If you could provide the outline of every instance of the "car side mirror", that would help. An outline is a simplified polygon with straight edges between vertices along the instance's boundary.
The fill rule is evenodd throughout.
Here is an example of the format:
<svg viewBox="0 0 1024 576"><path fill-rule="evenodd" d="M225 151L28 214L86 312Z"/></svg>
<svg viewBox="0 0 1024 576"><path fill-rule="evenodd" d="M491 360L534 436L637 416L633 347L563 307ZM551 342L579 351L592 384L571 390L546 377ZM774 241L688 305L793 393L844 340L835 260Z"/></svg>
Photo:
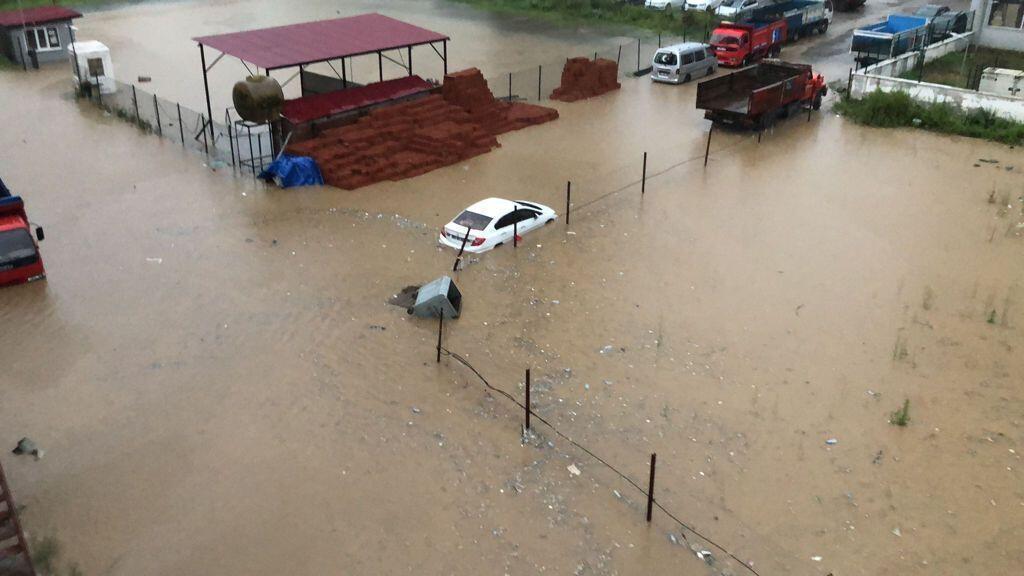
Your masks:
<svg viewBox="0 0 1024 576"><path fill-rule="evenodd" d="M35 236L36 234L37 241L41 242L45 240L45 235L44 231L42 227L36 227L35 232Z"/></svg>

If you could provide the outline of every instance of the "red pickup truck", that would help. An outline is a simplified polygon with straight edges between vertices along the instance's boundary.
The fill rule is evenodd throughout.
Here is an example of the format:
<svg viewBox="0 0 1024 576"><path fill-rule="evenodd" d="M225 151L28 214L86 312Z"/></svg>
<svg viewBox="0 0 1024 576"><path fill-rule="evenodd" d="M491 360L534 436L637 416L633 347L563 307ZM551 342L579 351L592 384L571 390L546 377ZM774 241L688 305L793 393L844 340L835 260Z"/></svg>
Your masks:
<svg viewBox="0 0 1024 576"><path fill-rule="evenodd" d="M39 253L37 241L42 241L44 237L43 229L39 227L35 228L35 239L30 232L31 226L24 208L24 203L19 196L0 196L0 286L23 283L45 278L45 270ZM0 181L0 194L6 191Z"/></svg>
<svg viewBox="0 0 1024 576"><path fill-rule="evenodd" d="M710 38L710 43L714 50L719 64L723 66L746 66L767 56L774 57L778 56L787 37L787 25L784 18L772 21L752 21L740 24L724 22L715 28Z"/></svg>

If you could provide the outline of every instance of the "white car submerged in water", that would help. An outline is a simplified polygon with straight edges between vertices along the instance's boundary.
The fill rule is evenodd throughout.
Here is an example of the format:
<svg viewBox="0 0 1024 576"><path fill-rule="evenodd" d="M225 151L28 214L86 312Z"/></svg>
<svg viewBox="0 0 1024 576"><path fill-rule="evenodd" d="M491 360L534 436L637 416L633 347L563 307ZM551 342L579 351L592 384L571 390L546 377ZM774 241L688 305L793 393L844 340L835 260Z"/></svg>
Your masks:
<svg viewBox="0 0 1024 576"><path fill-rule="evenodd" d="M508 200L497 198L488 198L470 206L452 221L445 225L439 237L439 244L458 250L465 246L465 252L478 253L485 252L503 244L512 243L514 234L522 235L557 219L557 213L549 207L533 202Z"/></svg>

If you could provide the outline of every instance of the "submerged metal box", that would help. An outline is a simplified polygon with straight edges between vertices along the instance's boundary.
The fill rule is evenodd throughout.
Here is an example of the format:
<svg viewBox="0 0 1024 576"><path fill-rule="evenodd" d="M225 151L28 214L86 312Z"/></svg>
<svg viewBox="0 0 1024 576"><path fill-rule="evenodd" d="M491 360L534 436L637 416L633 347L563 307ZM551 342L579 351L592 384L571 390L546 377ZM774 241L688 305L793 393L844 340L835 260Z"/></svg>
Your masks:
<svg viewBox="0 0 1024 576"><path fill-rule="evenodd" d="M461 312L462 294L450 277L443 276L419 288L414 305L408 312L420 317L438 317L443 314L446 318L458 318Z"/></svg>

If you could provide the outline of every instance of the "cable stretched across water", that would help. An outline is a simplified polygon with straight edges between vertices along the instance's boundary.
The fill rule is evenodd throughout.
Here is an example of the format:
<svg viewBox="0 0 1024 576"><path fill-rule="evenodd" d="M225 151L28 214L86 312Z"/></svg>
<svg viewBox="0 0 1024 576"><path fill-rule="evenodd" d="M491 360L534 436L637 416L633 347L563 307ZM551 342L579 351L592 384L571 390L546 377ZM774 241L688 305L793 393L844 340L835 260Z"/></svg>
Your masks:
<svg viewBox="0 0 1024 576"><path fill-rule="evenodd" d="M447 356L452 358L473 372L482 383L490 390L506 398L523 410L528 410L532 417L545 425L561 438L602 464L635 488L642 494L649 497L648 492L638 483L607 461L556 428L553 424L543 417L535 413L522 402L508 392L493 385L470 362L460 355L440 345L438 349ZM741 565L755 576L761 576L750 564L742 560L730 551L710 538L683 521L658 502L656 498L651 498L654 505L685 530L692 533L727 555ZM683 532L683 540L688 540Z"/></svg>
<svg viewBox="0 0 1024 576"><path fill-rule="evenodd" d="M596 203L609 197L641 184L645 180L641 178L630 182L620 187L602 194L581 204L572 206L572 211L576 211L584 209ZM651 173L646 176L646 180L650 180L657 177L665 174L681 166L703 159L705 155L697 155L699 156L690 157L670 165L656 172ZM748 137L737 141L714 151L716 153L723 152L739 146L751 140L754 137Z"/></svg>

